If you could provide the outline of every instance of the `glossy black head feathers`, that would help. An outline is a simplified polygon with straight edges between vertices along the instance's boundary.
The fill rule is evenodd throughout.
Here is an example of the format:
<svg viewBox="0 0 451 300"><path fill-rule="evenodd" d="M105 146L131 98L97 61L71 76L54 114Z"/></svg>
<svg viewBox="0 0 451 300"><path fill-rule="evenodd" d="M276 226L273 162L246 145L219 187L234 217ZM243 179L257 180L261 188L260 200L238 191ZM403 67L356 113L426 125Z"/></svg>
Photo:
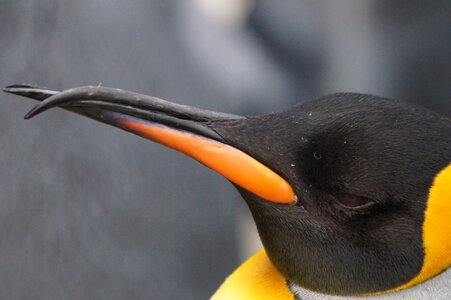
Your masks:
<svg viewBox="0 0 451 300"><path fill-rule="evenodd" d="M422 225L428 193L435 175L451 162L451 123L449 119L423 109L400 102L362 94L340 93L296 106L284 112L232 122L213 127L228 142L241 148L279 172L292 184L299 200L296 207L276 206L257 199L245 191L241 191L252 212L267 253L273 262L288 279L306 288L333 294L357 294L388 290L399 286L415 276L422 267L424 257L422 235Z"/></svg>

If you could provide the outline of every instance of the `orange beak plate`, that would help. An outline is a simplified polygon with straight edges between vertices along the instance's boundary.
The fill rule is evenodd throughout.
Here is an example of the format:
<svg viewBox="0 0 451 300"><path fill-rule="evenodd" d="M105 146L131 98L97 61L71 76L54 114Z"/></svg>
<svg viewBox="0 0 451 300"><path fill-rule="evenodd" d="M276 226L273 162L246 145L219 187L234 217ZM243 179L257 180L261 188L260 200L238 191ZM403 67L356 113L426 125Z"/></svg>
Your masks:
<svg viewBox="0 0 451 300"><path fill-rule="evenodd" d="M115 120L124 128L145 138L155 141L185 154L204 164L222 175L232 182L266 200L278 203L289 204L293 204L297 202L297 197L288 182L269 168L242 151L226 144L203 137L191 133L173 129L159 124L148 122L144 122L138 119L131 118L127 117L121 117Z"/></svg>

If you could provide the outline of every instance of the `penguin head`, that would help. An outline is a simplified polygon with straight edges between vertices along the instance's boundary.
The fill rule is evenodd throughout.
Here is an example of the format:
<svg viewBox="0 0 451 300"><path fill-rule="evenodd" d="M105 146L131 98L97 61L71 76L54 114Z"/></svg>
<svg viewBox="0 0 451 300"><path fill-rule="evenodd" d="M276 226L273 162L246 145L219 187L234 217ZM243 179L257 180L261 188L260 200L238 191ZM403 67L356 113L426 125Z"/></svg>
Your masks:
<svg viewBox="0 0 451 300"><path fill-rule="evenodd" d="M271 260L288 280L305 288L332 294L363 294L388 291L405 287L421 282L446 269L451 263L451 225L447 222L451 216L451 121L423 109L395 101L368 95L344 93L329 96L296 106L284 112L236 121L226 125L222 124L214 128L228 142L261 161L280 174L291 184L299 200L294 206L275 204L261 199L245 190L239 188L250 208L266 251ZM439 195L430 192L435 182ZM439 212L428 213L428 209Z"/></svg>
<svg viewBox="0 0 451 300"><path fill-rule="evenodd" d="M385 292L408 287L428 279L448 268L451 264L451 215L451 121L432 112L404 103L373 96L348 93L336 94L295 106L283 112L253 117L243 117L201 110L168 102L151 97L114 89L91 87L71 89L60 93L30 86L10 86L5 91L44 101L26 116L32 116L49 108L58 106L148 138L185 153L221 173L235 185L249 206L265 249L271 261L289 282L323 293L352 295Z"/></svg>

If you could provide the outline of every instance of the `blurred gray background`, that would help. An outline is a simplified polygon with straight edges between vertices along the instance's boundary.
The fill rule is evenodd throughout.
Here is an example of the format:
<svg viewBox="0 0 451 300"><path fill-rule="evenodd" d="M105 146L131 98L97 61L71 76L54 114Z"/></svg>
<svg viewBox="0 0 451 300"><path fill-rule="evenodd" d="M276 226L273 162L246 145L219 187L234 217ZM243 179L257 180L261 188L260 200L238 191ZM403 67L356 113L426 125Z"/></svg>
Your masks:
<svg viewBox="0 0 451 300"><path fill-rule="evenodd" d="M338 91L364 92L411 101L447 115L451 114L451 1L349 0L343 1L251 0L109 0L0 0L0 86L16 83L29 83L60 89L83 85L96 84L136 91L181 103L238 114L258 114L283 109L294 103ZM206 299L249 253L247 241L255 239L245 205L231 185L217 174L184 156L127 133L57 109L48 112L30 121L21 119L34 102L2 93L0 107L0 299Z"/></svg>

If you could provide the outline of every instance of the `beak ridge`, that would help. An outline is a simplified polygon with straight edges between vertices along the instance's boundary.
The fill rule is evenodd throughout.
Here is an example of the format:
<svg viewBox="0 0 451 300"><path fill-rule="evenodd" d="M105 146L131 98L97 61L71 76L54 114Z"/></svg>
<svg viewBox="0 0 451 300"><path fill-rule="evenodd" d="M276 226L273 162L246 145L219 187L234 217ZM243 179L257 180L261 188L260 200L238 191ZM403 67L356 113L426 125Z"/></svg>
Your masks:
<svg viewBox="0 0 451 300"><path fill-rule="evenodd" d="M215 121L231 119L244 118L240 116L229 114L216 112L170 102L159 98L118 89L98 86L87 86L69 89L56 94L51 95L36 106L24 117L28 119L51 108L59 106L63 107L89 101L104 101L108 103L128 106L132 105L133 107L148 110L164 113L167 113L179 118L188 118L195 121Z"/></svg>

